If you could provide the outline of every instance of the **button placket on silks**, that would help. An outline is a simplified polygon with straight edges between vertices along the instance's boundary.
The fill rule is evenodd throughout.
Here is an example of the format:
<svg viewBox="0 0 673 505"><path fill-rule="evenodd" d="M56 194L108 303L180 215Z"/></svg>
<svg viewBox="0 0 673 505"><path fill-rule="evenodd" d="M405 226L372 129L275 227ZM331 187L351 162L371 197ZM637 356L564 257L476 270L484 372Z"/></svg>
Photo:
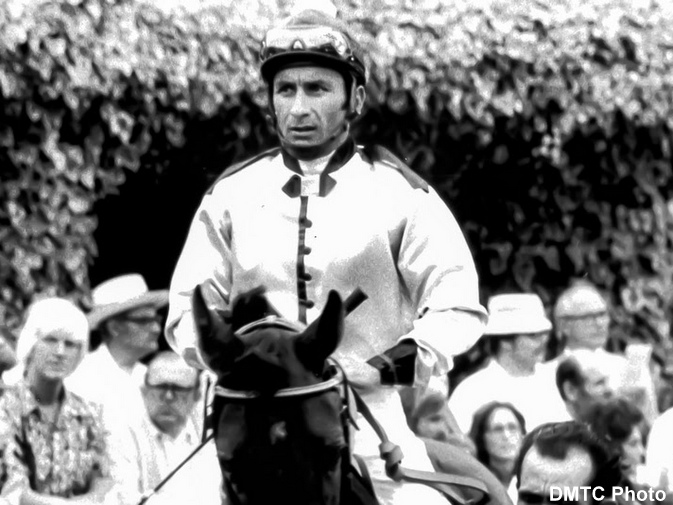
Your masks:
<svg viewBox="0 0 673 505"><path fill-rule="evenodd" d="M311 248L306 246L306 231L313 226L312 221L307 217L308 201L308 196L301 196L301 201L299 221L299 228L297 264L297 291L299 310L298 309L299 320L304 323L307 323L307 309L312 309L316 303L308 298L308 288L307 283L312 280L312 275L307 271L306 262L306 256L311 253Z"/></svg>

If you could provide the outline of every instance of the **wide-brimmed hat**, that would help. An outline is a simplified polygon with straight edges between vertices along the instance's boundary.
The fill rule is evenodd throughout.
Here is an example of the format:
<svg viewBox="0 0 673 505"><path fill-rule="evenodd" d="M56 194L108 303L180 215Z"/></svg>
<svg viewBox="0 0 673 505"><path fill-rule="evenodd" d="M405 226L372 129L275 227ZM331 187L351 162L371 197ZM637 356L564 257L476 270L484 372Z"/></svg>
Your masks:
<svg viewBox="0 0 673 505"><path fill-rule="evenodd" d="M168 290L156 290L150 291L142 275L134 273L115 277L100 284L92 290L93 307L87 316L91 329L96 329L100 323L111 317L139 307L151 306L159 308L168 304Z"/></svg>
<svg viewBox="0 0 673 505"><path fill-rule="evenodd" d="M531 293L517 294L502 294L491 297L488 302L489 320L484 335L495 335L530 334L546 332L551 330L552 324L546 315L542 301L538 295Z"/></svg>

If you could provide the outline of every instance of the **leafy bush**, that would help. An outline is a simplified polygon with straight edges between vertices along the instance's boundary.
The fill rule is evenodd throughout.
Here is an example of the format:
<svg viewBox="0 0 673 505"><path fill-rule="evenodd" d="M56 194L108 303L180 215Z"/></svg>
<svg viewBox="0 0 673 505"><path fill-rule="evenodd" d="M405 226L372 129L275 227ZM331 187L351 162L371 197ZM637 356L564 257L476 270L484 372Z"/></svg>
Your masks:
<svg viewBox="0 0 673 505"><path fill-rule="evenodd" d="M412 3L400 0L344 0L339 6L367 50L371 73L369 107L354 129L359 141L386 144L438 189L462 223L480 272L484 297L501 290L534 290L549 304L572 277L587 277L605 290L613 301L619 339L641 338L668 344L673 275L673 174L671 159L673 33L665 26L673 13L664 3L604 0L515 2L496 0L480 8L458 0L449 5L437 0ZM260 0L255 7L227 2L225 7L169 16L147 5L99 0L40 3L18 18L5 10L0 29L0 89L2 93L0 248L1 319L13 325L26 301L45 288L87 300L89 264L97 253L92 231L96 227L95 204L119 189L134 172L159 183L168 180L183 191L184 201L172 210L190 216L199 194L224 167L275 142L264 113L266 97L255 66L259 36L288 6ZM186 231L186 220L147 251L178 251ZM149 224L140 217L128 226Z"/></svg>

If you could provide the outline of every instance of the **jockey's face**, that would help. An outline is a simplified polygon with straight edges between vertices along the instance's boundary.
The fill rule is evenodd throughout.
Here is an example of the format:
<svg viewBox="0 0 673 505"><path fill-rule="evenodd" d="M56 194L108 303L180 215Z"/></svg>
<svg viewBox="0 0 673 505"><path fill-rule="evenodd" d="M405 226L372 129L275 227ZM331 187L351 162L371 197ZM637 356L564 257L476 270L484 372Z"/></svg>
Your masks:
<svg viewBox="0 0 673 505"><path fill-rule="evenodd" d="M301 159L314 159L328 154L344 142L348 133L348 109L360 112L364 99L364 88L359 86L351 99L353 105L347 103L347 94L343 76L335 70L319 67L294 67L284 69L278 72L273 81L273 107L276 115L279 134L285 146L292 154Z"/></svg>

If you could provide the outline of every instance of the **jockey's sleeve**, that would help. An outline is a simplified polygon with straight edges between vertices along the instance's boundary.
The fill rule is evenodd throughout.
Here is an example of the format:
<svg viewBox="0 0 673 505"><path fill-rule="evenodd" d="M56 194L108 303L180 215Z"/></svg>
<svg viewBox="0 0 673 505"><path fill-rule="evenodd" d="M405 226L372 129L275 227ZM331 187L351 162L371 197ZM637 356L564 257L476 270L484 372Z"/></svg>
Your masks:
<svg viewBox="0 0 673 505"><path fill-rule="evenodd" d="M428 192L417 190L413 192L414 204L410 209L409 217L403 233L399 250L398 267L406 287L417 308L417 313L411 331L400 337L399 341L410 338L417 342L427 355L429 364L433 361L432 354L436 355L436 365L440 374L448 370L450 358L467 350L474 345L483 332L487 319L487 313L479 301L478 277L472 256L462 232L452 213L433 189L429 188Z"/></svg>
<svg viewBox="0 0 673 505"><path fill-rule="evenodd" d="M197 352L196 330L191 307L191 300L195 287L201 283L208 307L225 310L229 301L230 283L230 240L231 224L228 212L220 206L210 194L206 194L192 221L185 244L174 271L169 290L169 309L166 323L165 334L168 344L190 364L202 368L206 368ZM212 216L223 216L215 221Z"/></svg>

